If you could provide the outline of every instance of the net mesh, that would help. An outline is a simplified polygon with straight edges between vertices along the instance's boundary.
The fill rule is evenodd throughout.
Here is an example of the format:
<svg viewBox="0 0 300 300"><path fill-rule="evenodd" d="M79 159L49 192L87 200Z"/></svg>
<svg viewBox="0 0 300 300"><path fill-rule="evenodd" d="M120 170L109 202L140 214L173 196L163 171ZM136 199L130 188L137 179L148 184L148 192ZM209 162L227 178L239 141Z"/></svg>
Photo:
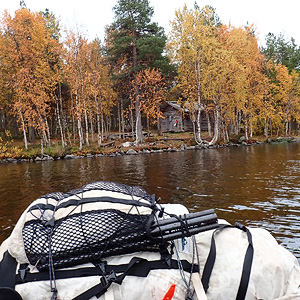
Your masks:
<svg viewBox="0 0 300 300"><path fill-rule="evenodd" d="M122 194L134 196L142 198L151 202L151 196L143 189L137 186L130 186L113 182L106 182L100 181L98 182L90 183L79 189L75 190L72 191L65 195L67 195L78 194L92 190L101 190L115 192L122 193Z"/></svg>
<svg viewBox="0 0 300 300"><path fill-rule="evenodd" d="M55 268L67 267L76 265L87 262L95 262L105 257L141 251L155 251L159 250L159 246L151 240L146 233L145 226L151 215L130 214L114 209L105 209L78 213L69 215L62 219L57 220L50 225L41 219L36 219L26 222L23 229L23 236L25 251L30 263L37 266L40 271L49 268L49 252ZM114 184L110 183L106 185L102 183L85 186L82 190L71 191L77 195L87 190L104 189L110 188L120 192L141 197L152 202L150 195L140 188ZM62 193L61 199L65 197Z"/></svg>

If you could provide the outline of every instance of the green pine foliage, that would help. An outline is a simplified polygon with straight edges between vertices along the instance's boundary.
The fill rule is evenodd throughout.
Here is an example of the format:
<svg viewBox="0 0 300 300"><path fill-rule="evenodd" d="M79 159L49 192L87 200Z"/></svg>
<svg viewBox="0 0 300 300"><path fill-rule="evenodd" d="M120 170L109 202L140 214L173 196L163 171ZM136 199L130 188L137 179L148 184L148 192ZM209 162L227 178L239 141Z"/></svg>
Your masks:
<svg viewBox="0 0 300 300"><path fill-rule="evenodd" d="M262 51L265 56L269 60L273 59L275 64L279 64L279 63L284 65L288 68L290 73L294 68L300 74L300 48L296 44L294 39L292 38L288 42L282 33L277 36L273 33L269 33L266 37L266 46L262 47Z"/></svg>
<svg viewBox="0 0 300 300"><path fill-rule="evenodd" d="M136 71L149 68L155 68L160 69L163 74L166 75L171 72L174 72L174 68L170 66L168 57L164 55L164 51L167 39L163 28L156 23L150 21L154 13L153 8L149 6L149 0L119 0L117 4L113 9L115 14L115 20L107 29L107 39L110 41L107 45L106 50L109 57L112 62L117 62L118 60L126 58L127 67L126 72L130 73ZM136 49L136 64L134 61L134 46ZM123 75L128 77L128 73Z"/></svg>

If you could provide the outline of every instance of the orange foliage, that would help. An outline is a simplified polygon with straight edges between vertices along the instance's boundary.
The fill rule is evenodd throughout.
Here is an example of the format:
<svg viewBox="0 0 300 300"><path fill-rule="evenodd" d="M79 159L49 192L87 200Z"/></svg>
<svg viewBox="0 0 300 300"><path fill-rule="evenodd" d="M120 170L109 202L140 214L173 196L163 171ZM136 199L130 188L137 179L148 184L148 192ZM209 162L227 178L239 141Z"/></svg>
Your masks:
<svg viewBox="0 0 300 300"><path fill-rule="evenodd" d="M137 73L136 78L136 83L138 87L138 93L137 98L139 101L140 107L140 111L146 115L147 119L149 119L152 124L155 124L162 115L160 110L160 106L164 100L165 90L165 83L163 77L160 72L156 69L147 69ZM131 82L133 87L131 91L131 98L134 105L135 103L135 99L134 95L135 91L134 86L134 81Z"/></svg>
<svg viewBox="0 0 300 300"><path fill-rule="evenodd" d="M46 144L50 142L50 135L48 121L51 110L51 105L53 101L53 93L59 78L58 63L61 50L61 46L56 39L51 38L51 33L47 28L45 20L41 13L32 12L27 9L23 8L16 11L13 18L6 11L1 21L1 29L2 33L0 41L0 45L2 68L2 73L5 74L5 84L13 93L12 104L13 112L18 118L25 132L27 127L31 126L37 129Z"/></svg>

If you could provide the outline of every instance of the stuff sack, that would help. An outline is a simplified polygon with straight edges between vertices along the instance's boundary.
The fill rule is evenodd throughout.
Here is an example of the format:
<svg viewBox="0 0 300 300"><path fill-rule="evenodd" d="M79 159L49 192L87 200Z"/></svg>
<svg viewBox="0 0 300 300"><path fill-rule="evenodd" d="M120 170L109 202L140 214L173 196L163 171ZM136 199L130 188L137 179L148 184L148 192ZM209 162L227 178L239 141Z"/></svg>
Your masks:
<svg viewBox="0 0 300 300"><path fill-rule="evenodd" d="M18 241L23 240L25 253L29 264L36 266L39 271L49 269L49 263L54 269L77 265L88 262L98 261L105 257L141 251L159 251L159 245L150 238L146 231L147 224L151 222L158 209L155 198L150 196L146 191L141 188L110 182L96 182L67 193L53 193L40 197L32 203L21 218L16 231ZM23 252L20 258L20 245L12 243L10 252L20 263L27 263Z"/></svg>
<svg viewBox="0 0 300 300"><path fill-rule="evenodd" d="M275 239L266 229L247 227L247 231L251 234L251 242L254 250L253 259L246 296L242 299L249 300L256 300L258 299L271 300L283 297L282 299L290 300L295 299L300 300L300 267L296 257L283 247L277 243ZM243 230L230 224L223 220L219 220L220 229L200 233L195 236L197 247L199 251L199 262L202 276L209 257L212 250L212 240L214 237L214 245L216 254L213 268L211 274L206 295L209 300L228 300L241 299L237 297L239 291L239 287L244 271L244 267L249 246L249 239L247 233Z"/></svg>
<svg viewBox="0 0 300 300"><path fill-rule="evenodd" d="M63 268L89 262L97 262L107 257L142 251L158 252L166 252L170 241L214 228L218 226L217 217L213 209L181 216L174 216L165 220L167 215L156 201L154 196L150 196L146 191L139 187L131 186L110 182L96 182L87 185L80 189L65 193L52 193L41 197L32 203L20 219L13 233L12 244L9 251L20 263L29 263L34 266L40 271L52 268ZM21 247L25 251L20 251Z"/></svg>
<svg viewBox="0 0 300 300"><path fill-rule="evenodd" d="M172 283L176 283L175 299L184 299L187 292L186 282L182 281L183 272L187 277L192 273L199 272L198 266L189 262L190 256L188 251L189 245L180 240L182 251L180 257L164 252L169 244L158 238L161 233L174 237L187 230L186 226L195 231L200 231L198 224L206 229L206 222L211 226L217 226L216 217L211 211L190 215L185 207L177 205L172 205L172 212L164 212L164 208L156 203L155 198L140 188L126 186L108 182L97 182L66 194L54 193L40 197L29 206L20 218L11 235L2 245L0 249L0 275L3 267L8 266L13 275L9 277L9 287L16 295L20 295L25 300L33 298L43 300L54 298L58 295L59 299L95 299L95 288L97 298L104 294L108 288L114 291L115 299L139 299L139 292L132 290L129 298L127 296L129 286L136 286L136 282L148 282L149 288L142 286L147 298L157 297L162 298ZM179 218L171 219L174 214L187 213L185 223L177 222ZM147 227L155 221L159 223L159 235L156 226L151 226L154 236L148 233ZM10 266L3 257L9 255L14 264ZM120 289L121 283L125 285L125 289ZM5 284L1 278L0 287Z"/></svg>

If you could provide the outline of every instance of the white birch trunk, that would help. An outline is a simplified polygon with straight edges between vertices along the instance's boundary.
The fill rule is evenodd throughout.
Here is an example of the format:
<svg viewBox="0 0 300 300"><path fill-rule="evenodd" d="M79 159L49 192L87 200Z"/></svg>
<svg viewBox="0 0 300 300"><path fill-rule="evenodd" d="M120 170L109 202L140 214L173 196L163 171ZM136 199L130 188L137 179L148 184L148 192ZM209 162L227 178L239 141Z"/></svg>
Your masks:
<svg viewBox="0 0 300 300"><path fill-rule="evenodd" d="M56 103L56 107L57 115L58 123L60 131L61 138L62 144L63 149L65 146L65 138L62 126L61 118L60 113L59 105L58 100L56 95L55 94Z"/></svg>
<svg viewBox="0 0 300 300"><path fill-rule="evenodd" d="M198 58L199 52L200 54L200 50L199 48L197 55L197 59L195 63L195 71L197 87L197 117L196 121L197 125L197 131L195 136L195 140L197 144L202 144L203 142L201 134L201 112L202 110L201 105L202 107L201 100L201 93L200 95L201 90L200 81L201 77L200 68L200 62Z"/></svg>
<svg viewBox="0 0 300 300"><path fill-rule="evenodd" d="M214 112L214 120L215 118L214 127L214 135L212 139L209 143L209 145L214 145L218 141L219 133L219 109L216 105Z"/></svg>
<svg viewBox="0 0 300 300"><path fill-rule="evenodd" d="M19 113L22 126L22 128L24 140L25 149L28 150L28 143L26 133L26 128L25 123L22 112L19 104Z"/></svg>

